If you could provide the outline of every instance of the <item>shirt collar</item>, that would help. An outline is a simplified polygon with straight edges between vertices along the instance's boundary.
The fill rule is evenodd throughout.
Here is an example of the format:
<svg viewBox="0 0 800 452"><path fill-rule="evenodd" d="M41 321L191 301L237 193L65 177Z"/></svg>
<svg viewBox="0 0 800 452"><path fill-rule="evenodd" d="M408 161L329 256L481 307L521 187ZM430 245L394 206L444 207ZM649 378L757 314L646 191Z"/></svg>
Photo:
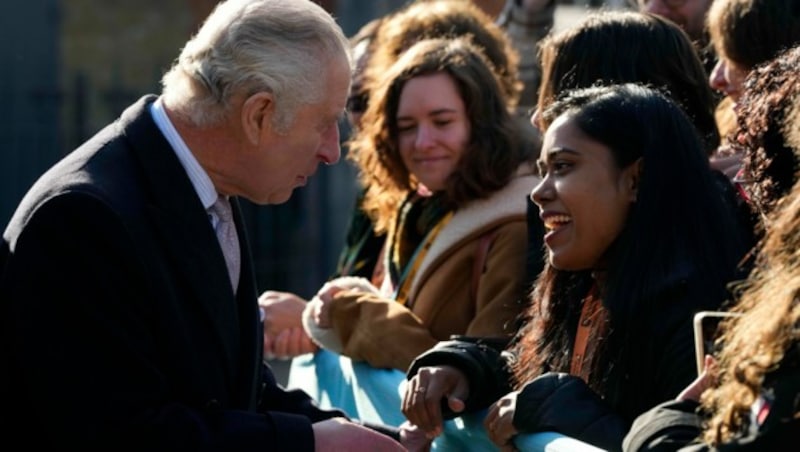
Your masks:
<svg viewBox="0 0 800 452"><path fill-rule="evenodd" d="M150 105L150 112L157 126L169 143L187 174L199 198L205 209L209 208L213 205L217 198L218 194L210 178L194 156L177 131L167 115L162 102L160 97Z"/></svg>

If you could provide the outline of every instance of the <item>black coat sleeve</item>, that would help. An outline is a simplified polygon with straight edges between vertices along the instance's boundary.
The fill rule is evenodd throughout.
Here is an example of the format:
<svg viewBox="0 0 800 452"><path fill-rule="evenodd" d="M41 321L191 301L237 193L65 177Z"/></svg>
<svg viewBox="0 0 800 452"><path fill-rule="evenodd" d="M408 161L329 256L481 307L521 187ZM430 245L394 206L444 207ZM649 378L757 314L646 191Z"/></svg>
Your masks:
<svg viewBox="0 0 800 452"><path fill-rule="evenodd" d="M265 405L260 412L232 402L231 385L225 385L224 369L217 341L196 309L181 309L192 300L177 296L179 289L152 277L170 263L166 260L150 261L142 257L148 245L133 239L128 226L100 200L77 194L56 197L31 212L22 229L12 231L4 239L5 266L0 282L2 317L3 399L11 420L3 425L4 438L22 438L32 449L129 450L255 451L270 447L314 451L312 422L341 414L316 409L305 394L285 391L268 378L263 387Z"/></svg>
<svg viewBox="0 0 800 452"><path fill-rule="evenodd" d="M671 400L658 405L637 417L623 441L623 451L628 452L639 451L662 452L675 451L692 442L701 433L701 418L697 411L699 406L697 402L688 400L684 401Z"/></svg>
<svg viewBox="0 0 800 452"><path fill-rule="evenodd" d="M602 399L580 378L564 373L548 372L527 383L518 394L513 423L519 432L530 433L548 431L554 431L592 444L608 450L618 450L627 429L627 422L616 414L606 402Z"/></svg>

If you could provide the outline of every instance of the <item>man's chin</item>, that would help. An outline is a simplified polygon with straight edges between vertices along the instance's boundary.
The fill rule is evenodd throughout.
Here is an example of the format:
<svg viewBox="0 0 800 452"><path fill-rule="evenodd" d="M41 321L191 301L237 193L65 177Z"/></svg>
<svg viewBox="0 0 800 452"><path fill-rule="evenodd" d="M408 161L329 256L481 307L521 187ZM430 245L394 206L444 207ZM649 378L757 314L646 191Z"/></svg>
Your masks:
<svg viewBox="0 0 800 452"><path fill-rule="evenodd" d="M282 204L286 202L290 199L294 189L287 191L275 192L267 194L259 199L254 199L246 198L251 202L258 205L275 205Z"/></svg>
<svg viewBox="0 0 800 452"><path fill-rule="evenodd" d="M282 204L286 202L290 199L294 189L291 190L287 192L282 192L275 195L269 200L268 204Z"/></svg>

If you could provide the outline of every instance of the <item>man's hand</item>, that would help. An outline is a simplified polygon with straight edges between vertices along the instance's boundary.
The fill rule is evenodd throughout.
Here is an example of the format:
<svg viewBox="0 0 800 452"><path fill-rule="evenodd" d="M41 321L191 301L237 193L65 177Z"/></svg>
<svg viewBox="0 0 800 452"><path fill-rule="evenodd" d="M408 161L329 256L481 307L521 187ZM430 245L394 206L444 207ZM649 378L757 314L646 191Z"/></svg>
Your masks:
<svg viewBox="0 0 800 452"><path fill-rule="evenodd" d="M264 330L265 336L268 332L272 337L276 336L285 329L295 327L302 327L301 320L301 316L307 302L302 298L295 294L287 292L273 291L266 291L259 297L258 302L264 313Z"/></svg>
<svg viewBox="0 0 800 452"><path fill-rule="evenodd" d="M307 303L304 299L292 293L276 291L266 291L258 298L259 305L264 314L263 322L264 326L264 356L268 358L288 359L303 354L315 352L318 348L312 341L302 326L301 319L302 313Z"/></svg>
<svg viewBox="0 0 800 452"><path fill-rule="evenodd" d="M264 355L269 359L289 359L299 355L316 352L319 348L311 339L303 327L293 327L282 330L277 336L273 337L265 333L264 336Z"/></svg>
<svg viewBox="0 0 800 452"><path fill-rule="evenodd" d="M316 452L327 452L356 451L363 450L381 452L402 452L406 450L402 445L388 436L341 418L335 418L315 423L312 426L314 434Z"/></svg>
<svg viewBox="0 0 800 452"><path fill-rule="evenodd" d="M432 439L428 437L425 431L412 424L408 420L399 426L400 432L401 444L410 452L429 452L432 443Z"/></svg>

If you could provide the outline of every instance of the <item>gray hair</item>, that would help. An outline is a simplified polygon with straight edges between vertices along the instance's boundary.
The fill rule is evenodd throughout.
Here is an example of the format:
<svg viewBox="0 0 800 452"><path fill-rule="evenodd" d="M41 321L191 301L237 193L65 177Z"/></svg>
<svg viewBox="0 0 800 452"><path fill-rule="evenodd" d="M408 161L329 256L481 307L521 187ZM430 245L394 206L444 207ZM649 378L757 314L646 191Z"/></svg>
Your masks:
<svg viewBox="0 0 800 452"><path fill-rule="evenodd" d="M164 102L196 126L205 126L219 123L230 110L232 98L237 95L249 96L258 92L271 92L276 101L276 115L273 125L280 130L290 126L299 106L320 102L324 93L326 78L323 64L342 57L352 66L348 40L330 14L310 0L225 0L216 7L193 38L187 42L178 58L162 80Z"/></svg>

